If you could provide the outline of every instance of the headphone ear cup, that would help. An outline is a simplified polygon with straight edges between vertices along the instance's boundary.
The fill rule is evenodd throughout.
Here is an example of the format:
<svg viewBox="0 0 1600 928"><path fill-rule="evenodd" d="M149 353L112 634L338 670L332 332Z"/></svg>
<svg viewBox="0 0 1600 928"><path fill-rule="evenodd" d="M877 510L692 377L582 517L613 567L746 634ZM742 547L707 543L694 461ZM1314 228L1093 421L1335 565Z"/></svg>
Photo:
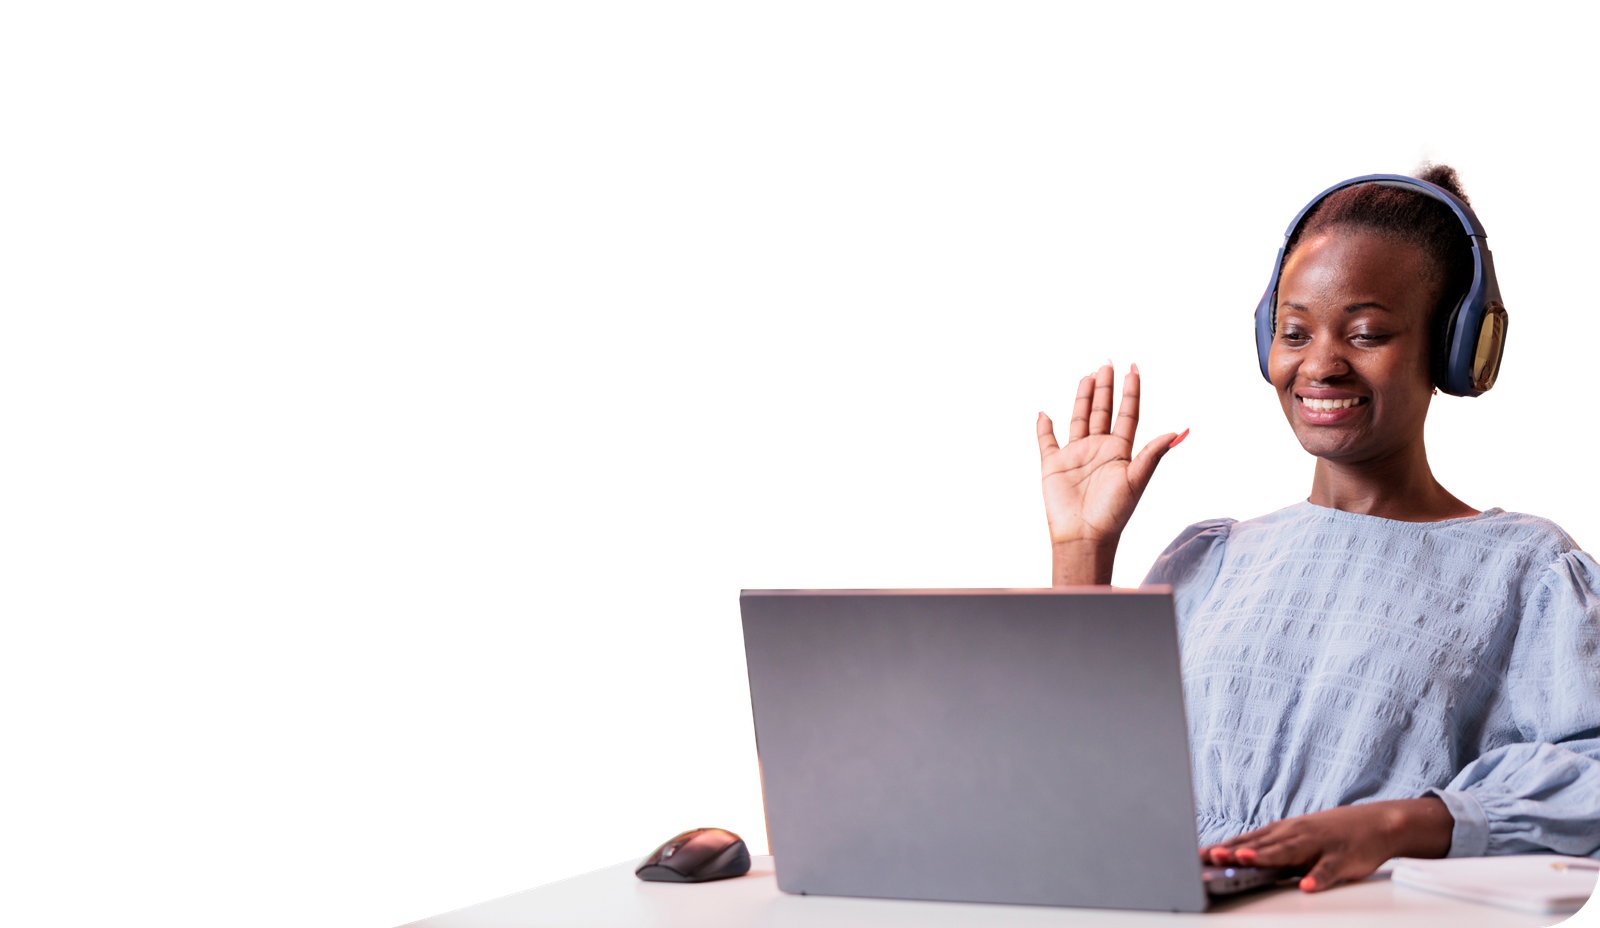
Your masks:
<svg viewBox="0 0 1600 928"><path fill-rule="evenodd" d="M1276 287L1269 287L1268 296L1264 297L1255 314L1256 343L1259 365L1263 378L1270 382L1268 363L1270 349L1275 333L1275 314L1272 310L1270 303Z"/></svg>
<svg viewBox="0 0 1600 928"><path fill-rule="evenodd" d="M1463 295L1451 305L1447 312L1442 306L1436 314L1430 335L1430 369L1432 381L1435 386L1448 392L1449 356L1455 330L1466 295Z"/></svg>

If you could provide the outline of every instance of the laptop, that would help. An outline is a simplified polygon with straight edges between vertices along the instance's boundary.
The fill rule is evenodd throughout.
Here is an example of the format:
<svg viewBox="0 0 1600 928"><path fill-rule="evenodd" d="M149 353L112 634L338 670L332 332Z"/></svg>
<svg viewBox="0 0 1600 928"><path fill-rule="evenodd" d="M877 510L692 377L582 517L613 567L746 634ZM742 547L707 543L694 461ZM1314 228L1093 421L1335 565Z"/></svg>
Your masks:
<svg viewBox="0 0 1600 928"><path fill-rule="evenodd" d="M779 888L786 893L1200 912L1209 896L1274 881L1277 873L1201 867L1175 619L1170 587L1138 589L742 591L741 610L769 840Z"/></svg>

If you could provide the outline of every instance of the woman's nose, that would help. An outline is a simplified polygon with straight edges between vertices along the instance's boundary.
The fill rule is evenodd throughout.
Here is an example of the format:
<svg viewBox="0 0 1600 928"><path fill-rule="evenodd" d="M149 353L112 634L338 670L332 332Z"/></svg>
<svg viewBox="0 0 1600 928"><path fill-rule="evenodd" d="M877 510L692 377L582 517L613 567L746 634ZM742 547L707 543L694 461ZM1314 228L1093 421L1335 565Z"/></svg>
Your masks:
<svg viewBox="0 0 1600 928"><path fill-rule="evenodd" d="M1305 377L1317 381L1329 380L1349 373L1351 368L1343 350L1346 346L1338 339L1325 336L1313 340L1302 360L1300 373Z"/></svg>

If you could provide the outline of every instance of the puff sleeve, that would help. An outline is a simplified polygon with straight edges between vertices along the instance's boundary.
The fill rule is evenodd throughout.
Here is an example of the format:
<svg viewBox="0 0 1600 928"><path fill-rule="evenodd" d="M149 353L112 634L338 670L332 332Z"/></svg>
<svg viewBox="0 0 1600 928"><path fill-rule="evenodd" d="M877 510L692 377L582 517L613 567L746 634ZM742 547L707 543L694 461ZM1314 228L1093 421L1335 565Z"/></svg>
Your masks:
<svg viewBox="0 0 1600 928"><path fill-rule="evenodd" d="M1561 554L1537 579L1525 601L1495 714L1503 715L1520 742L1498 745L1466 765L1444 788L1428 791L1444 801L1455 819L1450 857L1546 852L1600 858L1600 593L1600 567L1589 554L1575 550Z"/></svg>
<svg viewBox="0 0 1600 928"><path fill-rule="evenodd" d="M1166 584L1174 588L1175 609L1181 633L1194 609L1209 593L1219 574L1231 528L1236 521L1232 519L1214 519L1195 523L1185 528L1157 559L1143 581L1143 585Z"/></svg>

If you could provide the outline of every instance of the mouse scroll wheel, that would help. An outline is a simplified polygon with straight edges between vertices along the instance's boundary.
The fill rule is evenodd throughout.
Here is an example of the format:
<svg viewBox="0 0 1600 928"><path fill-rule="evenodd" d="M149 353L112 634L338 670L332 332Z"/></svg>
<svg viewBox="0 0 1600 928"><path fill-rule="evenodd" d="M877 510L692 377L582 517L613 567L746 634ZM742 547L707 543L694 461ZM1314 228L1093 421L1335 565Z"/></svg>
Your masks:
<svg viewBox="0 0 1600 928"><path fill-rule="evenodd" d="M689 844L693 843L694 836L686 837L681 837L665 846L661 851L659 860L664 861L686 848Z"/></svg>

